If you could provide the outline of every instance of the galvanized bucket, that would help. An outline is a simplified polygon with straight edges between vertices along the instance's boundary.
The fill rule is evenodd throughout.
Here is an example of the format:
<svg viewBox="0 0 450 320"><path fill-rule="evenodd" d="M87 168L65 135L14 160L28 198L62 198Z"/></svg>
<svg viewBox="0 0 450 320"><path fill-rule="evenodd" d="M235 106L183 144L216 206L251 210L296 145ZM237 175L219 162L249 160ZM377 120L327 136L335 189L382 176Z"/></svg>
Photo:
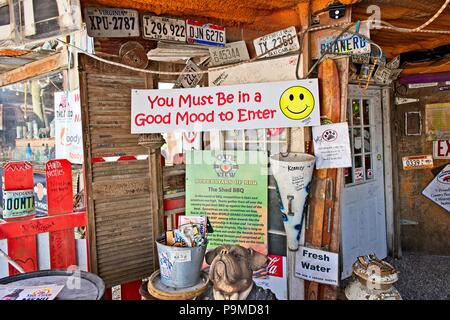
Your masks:
<svg viewBox="0 0 450 320"><path fill-rule="evenodd" d="M200 282L201 269L206 250L207 245L206 243L198 247L182 247L168 246L160 242L163 240L159 239L156 241L160 268L161 282L168 287L177 288L185 288L193 286Z"/></svg>

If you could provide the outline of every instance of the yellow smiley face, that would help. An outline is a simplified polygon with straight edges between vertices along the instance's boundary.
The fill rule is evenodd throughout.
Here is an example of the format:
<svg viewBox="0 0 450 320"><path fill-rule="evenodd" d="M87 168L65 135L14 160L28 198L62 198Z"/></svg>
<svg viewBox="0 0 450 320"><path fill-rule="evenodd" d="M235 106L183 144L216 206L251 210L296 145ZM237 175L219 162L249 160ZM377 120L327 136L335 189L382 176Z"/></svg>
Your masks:
<svg viewBox="0 0 450 320"><path fill-rule="evenodd" d="M315 103L313 94L309 90L304 87L300 86L294 86L289 88L284 91L280 98L280 108L283 114L287 117L293 120L300 120L304 119L310 115L314 108Z"/></svg>

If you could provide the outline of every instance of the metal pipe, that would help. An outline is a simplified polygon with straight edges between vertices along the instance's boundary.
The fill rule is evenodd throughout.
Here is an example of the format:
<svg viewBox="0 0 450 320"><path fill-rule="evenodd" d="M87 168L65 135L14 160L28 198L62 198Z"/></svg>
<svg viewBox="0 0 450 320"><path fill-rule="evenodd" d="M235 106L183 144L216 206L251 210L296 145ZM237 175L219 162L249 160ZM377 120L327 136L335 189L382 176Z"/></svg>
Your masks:
<svg viewBox="0 0 450 320"><path fill-rule="evenodd" d="M10 264L18 271L22 274L25 273L25 270L10 257L2 250L0 248L0 256L3 256L7 261Z"/></svg>

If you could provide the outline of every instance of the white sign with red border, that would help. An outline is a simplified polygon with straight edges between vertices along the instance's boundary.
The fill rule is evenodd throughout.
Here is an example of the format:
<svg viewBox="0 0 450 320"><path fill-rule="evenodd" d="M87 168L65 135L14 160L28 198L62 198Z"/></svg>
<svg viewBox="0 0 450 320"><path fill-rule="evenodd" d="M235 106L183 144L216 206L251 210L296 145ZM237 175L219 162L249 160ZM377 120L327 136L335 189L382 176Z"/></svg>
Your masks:
<svg viewBox="0 0 450 320"><path fill-rule="evenodd" d="M403 169L406 170L428 169L433 169L433 157L430 155L418 155L416 156L411 156L403 157L402 159L403 165Z"/></svg>
<svg viewBox="0 0 450 320"><path fill-rule="evenodd" d="M450 140L436 140L438 141L433 141L433 158L436 159L450 159Z"/></svg>

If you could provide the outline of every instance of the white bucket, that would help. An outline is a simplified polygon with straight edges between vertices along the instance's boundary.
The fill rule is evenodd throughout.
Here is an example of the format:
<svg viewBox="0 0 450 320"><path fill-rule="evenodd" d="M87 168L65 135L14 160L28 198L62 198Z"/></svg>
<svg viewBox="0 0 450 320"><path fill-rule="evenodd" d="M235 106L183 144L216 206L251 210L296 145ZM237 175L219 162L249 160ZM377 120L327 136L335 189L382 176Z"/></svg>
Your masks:
<svg viewBox="0 0 450 320"><path fill-rule="evenodd" d="M304 212L306 207L306 203L310 190L310 183L312 179L315 161L315 157L305 153L290 153L286 154L279 154L271 156L269 160L273 174L277 184L277 188L281 202L281 206L282 216L287 236L287 243L289 250L293 251L298 250L300 235L302 227Z"/></svg>

